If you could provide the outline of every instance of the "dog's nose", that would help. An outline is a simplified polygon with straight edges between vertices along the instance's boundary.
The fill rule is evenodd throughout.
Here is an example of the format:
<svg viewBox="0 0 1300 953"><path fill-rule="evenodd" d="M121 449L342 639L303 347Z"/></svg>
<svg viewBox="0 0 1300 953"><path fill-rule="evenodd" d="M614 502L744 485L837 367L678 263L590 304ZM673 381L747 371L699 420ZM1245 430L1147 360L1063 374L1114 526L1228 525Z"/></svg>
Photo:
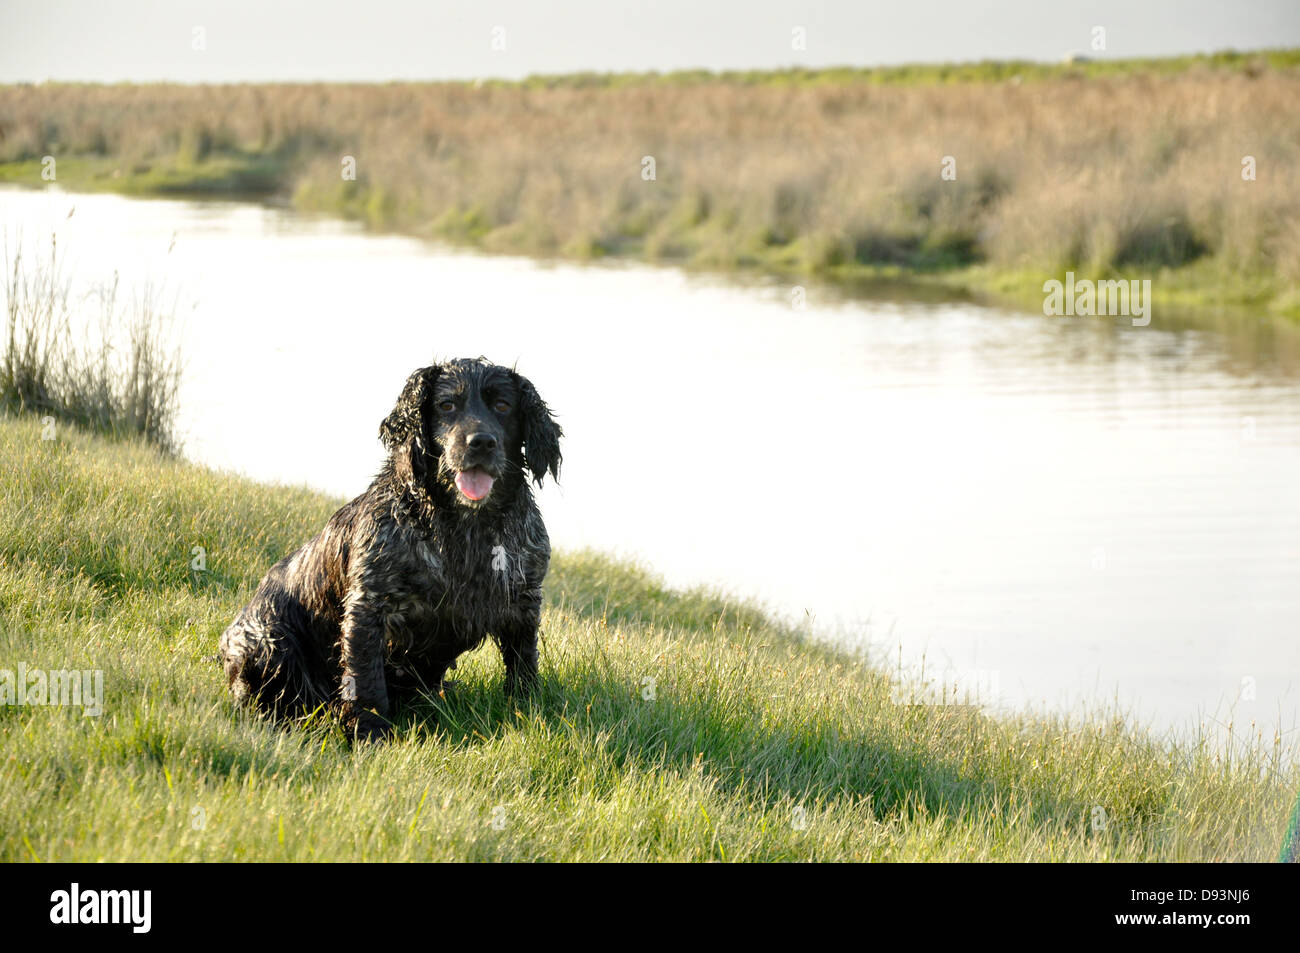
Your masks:
<svg viewBox="0 0 1300 953"><path fill-rule="evenodd" d="M477 432L469 435L467 441L468 448L475 451L486 452L494 450L497 445L497 440L493 435L481 432Z"/></svg>

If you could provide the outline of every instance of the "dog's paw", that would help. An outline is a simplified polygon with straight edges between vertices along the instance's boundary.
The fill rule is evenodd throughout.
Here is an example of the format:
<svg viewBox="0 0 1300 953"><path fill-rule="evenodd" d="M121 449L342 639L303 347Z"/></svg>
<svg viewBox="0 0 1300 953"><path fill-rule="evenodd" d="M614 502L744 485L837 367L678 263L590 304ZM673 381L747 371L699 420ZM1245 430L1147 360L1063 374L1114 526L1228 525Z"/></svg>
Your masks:
<svg viewBox="0 0 1300 953"><path fill-rule="evenodd" d="M353 741L359 743L380 742L386 739L391 732L391 726L385 718L371 711L361 711L355 717L349 726L349 734Z"/></svg>

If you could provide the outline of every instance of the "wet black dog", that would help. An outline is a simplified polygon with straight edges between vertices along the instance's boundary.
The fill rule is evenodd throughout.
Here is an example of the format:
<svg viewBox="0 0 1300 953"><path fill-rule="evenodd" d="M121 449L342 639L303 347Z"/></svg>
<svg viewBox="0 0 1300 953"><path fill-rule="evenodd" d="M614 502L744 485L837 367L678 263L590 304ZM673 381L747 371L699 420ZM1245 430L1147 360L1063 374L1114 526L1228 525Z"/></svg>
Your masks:
<svg viewBox="0 0 1300 953"><path fill-rule="evenodd" d="M453 360L415 371L379 431L390 457L367 491L339 510L320 534L269 570L250 602L221 636L220 653L233 696L280 717L326 706L336 707L355 736L370 739L387 733L390 708L404 689L438 690L457 657L492 635L505 661L507 693L514 696L536 680L542 584L549 565L550 542L524 472L526 468L539 486L545 473L558 477L562 431L531 383L512 370L480 360Z"/></svg>

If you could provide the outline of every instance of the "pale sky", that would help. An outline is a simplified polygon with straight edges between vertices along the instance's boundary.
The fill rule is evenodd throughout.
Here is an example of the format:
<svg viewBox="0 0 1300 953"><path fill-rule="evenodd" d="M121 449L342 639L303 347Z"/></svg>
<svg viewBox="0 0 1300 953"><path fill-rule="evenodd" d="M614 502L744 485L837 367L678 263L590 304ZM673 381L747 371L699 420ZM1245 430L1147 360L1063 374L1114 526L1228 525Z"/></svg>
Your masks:
<svg viewBox="0 0 1300 953"><path fill-rule="evenodd" d="M584 71L775 68L785 66L867 65L1016 58L1053 61L1072 51L1100 57L1158 56L1232 48L1240 50L1300 46L1300 0L887 0L460 0L322 0L292 3L267 0L31 0L0 0L0 82L56 80L223 82L232 81L466 79ZM1091 50L1092 30L1105 28L1105 52ZM805 30L806 50L791 48L794 28Z"/></svg>

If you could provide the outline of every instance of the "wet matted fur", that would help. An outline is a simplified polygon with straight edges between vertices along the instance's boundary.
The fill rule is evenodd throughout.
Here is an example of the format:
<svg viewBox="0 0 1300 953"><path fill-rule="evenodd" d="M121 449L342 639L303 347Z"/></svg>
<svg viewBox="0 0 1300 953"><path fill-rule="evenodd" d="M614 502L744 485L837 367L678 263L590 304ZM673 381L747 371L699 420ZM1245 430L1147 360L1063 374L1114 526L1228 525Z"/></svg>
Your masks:
<svg viewBox="0 0 1300 953"><path fill-rule="evenodd" d="M450 361L414 371L379 433L390 455L369 489L336 512L322 532L272 568L220 640L220 654L233 697L282 718L326 706L338 709L351 733L363 739L386 734L390 710L404 689L438 690L457 657L492 636L503 655L509 696L528 689L536 679L542 587L551 555L548 536L524 470L540 485L545 473L559 477L561 429L531 383L513 370L479 359Z"/></svg>

